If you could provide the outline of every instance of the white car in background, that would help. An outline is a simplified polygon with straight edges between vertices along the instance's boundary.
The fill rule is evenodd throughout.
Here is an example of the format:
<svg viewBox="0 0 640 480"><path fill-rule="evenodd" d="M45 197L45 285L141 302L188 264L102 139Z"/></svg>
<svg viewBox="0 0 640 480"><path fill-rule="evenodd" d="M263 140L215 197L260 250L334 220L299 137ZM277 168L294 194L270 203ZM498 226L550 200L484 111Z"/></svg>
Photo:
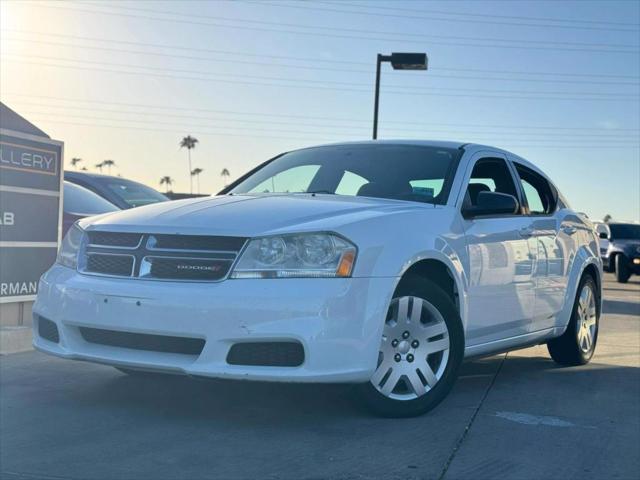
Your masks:
<svg viewBox="0 0 640 480"><path fill-rule="evenodd" d="M483 145L420 141L376 141L315 147L285 153L259 166L216 197L161 203L79 221L66 236L56 264L42 277L35 309L34 347L60 357L110 364L128 373L159 372L239 379L296 382L358 382L363 400L379 414L393 416L421 415L438 404L451 389L463 359L546 343L552 358L563 365L583 365L592 358L597 340L601 301L602 268L594 226L583 215L575 212L545 175L532 164L508 152Z"/></svg>

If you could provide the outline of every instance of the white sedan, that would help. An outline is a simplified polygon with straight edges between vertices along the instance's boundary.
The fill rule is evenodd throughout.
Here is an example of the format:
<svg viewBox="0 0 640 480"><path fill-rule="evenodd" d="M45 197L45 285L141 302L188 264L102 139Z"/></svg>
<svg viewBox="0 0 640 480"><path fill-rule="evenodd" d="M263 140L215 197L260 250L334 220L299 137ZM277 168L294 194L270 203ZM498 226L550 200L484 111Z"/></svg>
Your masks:
<svg viewBox="0 0 640 480"><path fill-rule="evenodd" d="M56 264L42 277L34 310L34 346L55 356L112 365L127 373L161 372L224 378L296 382L357 382L362 399L377 413L390 416L414 416L434 408L451 390L463 359L546 343L553 360L568 366L588 363L596 346L601 306L602 266L594 227L584 215L572 210L552 182L537 167L509 152L481 145L422 141L374 141L315 147L289 152L267 161L235 182L218 196L162 203L78 221L64 239Z"/></svg>

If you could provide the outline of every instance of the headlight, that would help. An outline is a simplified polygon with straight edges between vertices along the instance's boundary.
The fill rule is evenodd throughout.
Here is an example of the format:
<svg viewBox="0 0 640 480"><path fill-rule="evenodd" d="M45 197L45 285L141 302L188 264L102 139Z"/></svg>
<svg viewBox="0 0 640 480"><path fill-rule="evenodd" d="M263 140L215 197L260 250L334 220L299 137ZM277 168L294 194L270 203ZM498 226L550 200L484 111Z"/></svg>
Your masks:
<svg viewBox="0 0 640 480"><path fill-rule="evenodd" d="M319 233L265 237L252 240L242 254L232 273L230 278L292 278L309 277L313 278L340 277L349 277L352 272L356 257L356 247L348 241L334 234Z"/></svg>
<svg viewBox="0 0 640 480"><path fill-rule="evenodd" d="M57 255L56 262L70 268L76 269L78 265L78 256L82 242L84 233L75 223L68 231L63 240Z"/></svg>

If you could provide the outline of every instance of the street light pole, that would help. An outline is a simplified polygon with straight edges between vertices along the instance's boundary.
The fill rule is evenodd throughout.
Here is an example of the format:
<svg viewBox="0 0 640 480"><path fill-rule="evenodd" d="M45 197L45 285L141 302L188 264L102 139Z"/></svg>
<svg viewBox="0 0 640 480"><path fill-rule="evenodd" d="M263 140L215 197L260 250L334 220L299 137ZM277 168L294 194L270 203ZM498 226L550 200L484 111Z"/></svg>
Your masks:
<svg viewBox="0 0 640 480"><path fill-rule="evenodd" d="M377 55L376 76L375 87L374 110L373 129L373 133L372 137L375 141L377 138L378 122L379 100L380 81L381 71L381 65L383 61L390 61L390 56L386 56L379 54Z"/></svg>
<svg viewBox="0 0 640 480"><path fill-rule="evenodd" d="M379 106L379 97L381 70L381 63L386 62L391 63L394 70L427 70L427 55L419 53L393 53L390 55L377 54L374 102L373 133L372 137L375 141L377 138Z"/></svg>

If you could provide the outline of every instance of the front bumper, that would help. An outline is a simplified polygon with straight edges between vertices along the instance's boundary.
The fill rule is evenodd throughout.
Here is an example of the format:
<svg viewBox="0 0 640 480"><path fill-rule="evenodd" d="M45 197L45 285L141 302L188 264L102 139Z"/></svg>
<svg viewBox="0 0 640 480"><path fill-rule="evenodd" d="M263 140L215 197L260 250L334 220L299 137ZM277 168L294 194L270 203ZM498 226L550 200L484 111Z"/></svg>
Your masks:
<svg viewBox="0 0 640 480"><path fill-rule="evenodd" d="M183 283L133 279L114 279L83 275L55 264L41 279L33 314L55 322L59 332L59 343L45 340L34 327L34 345L38 350L65 358L90 361L117 366L172 372L200 376L276 381L322 382L358 382L368 380L375 369L384 321L397 278L227 280L219 283ZM160 352L110 346L86 341L80 333L81 326L113 331L205 339L204 347L199 355ZM298 341L304 348L304 362L298 367L231 365L226 360L232 344L258 341Z"/></svg>

